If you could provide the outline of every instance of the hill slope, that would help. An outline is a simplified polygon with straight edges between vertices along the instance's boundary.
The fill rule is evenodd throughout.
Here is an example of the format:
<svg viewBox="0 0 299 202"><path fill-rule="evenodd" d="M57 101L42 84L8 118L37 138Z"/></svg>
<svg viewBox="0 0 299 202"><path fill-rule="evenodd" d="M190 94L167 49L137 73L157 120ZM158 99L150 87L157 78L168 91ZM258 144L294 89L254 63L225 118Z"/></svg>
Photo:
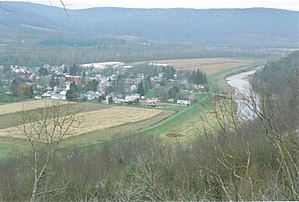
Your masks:
<svg viewBox="0 0 299 202"><path fill-rule="evenodd" d="M69 18L62 8L53 7L29 3L7 3L2 2L0 5L14 11L12 12L0 11L0 25L5 34L3 35L9 38L19 34L24 29L24 25L30 25L33 32L22 34L22 37L29 38L33 36L33 34L43 32L43 36L46 38L66 36L83 37L95 37L99 38L113 36L132 36L152 41L206 45L225 46L256 47L299 47L299 12L273 9L258 8L246 9L210 9L206 10L188 9L139 9L117 8L96 8L77 10L67 10ZM35 27L40 27L48 29L32 29ZM15 33L11 35L13 29Z"/></svg>

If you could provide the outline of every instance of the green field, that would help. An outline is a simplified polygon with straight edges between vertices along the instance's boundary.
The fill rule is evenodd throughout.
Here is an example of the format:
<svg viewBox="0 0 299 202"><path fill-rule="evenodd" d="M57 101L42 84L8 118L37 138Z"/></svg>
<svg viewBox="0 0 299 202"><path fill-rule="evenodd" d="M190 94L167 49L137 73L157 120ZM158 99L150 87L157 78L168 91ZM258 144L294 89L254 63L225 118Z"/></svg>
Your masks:
<svg viewBox="0 0 299 202"><path fill-rule="evenodd" d="M218 92L223 92L229 89L230 88L227 84L224 79L225 76L241 70L252 68L259 66L263 63L261 62L256 62L256 63L248 65L243 65L226 70L215 73L209 76L208 77L208 84L211 91Z"/></svg>
<svg viewBox="0 0 299 202"><path fill-rule="evenodd" d="M183 137L185 136L196 135L197 131L193 129L196 129L189 126L196 123L198 120L200 112L201 113L205 111L203 110L208 108L210 104L208 95L201 95L196 103L180 111L176 114L165 120L149 128L142 130L137 133L139 135L166 135L170 133L174 133L179 134Z"/></svg>
<svg viewBox="0 0 299 202"><path fill-rule="evenodd" d="M10 154L12 147L12 145L5 142L2 142L1 140L0 145L0 160L3 159L4 159L11 156Z"/></svg>

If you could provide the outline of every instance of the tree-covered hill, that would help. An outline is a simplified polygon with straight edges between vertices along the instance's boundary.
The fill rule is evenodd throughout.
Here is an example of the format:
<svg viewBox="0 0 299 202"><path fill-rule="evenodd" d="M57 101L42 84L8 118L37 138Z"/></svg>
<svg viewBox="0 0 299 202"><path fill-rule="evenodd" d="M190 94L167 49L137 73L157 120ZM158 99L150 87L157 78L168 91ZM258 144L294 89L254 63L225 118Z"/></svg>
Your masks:
<svg viewBox="0 0 299 202"><path fill-rule="evenodd" d="M77 10L67 10L68 16L62 8L53 7L29 3L15 3L1 2L0 5L13 12L0 11L0 25L3 31L2 37L11 38L15 36L25 38L33 38L34 34L42 32L43 39L47 39L55 37L90 37L131 36L152 41L205 45L224 46L255 47L299 47L298 37L299 35L298 26L299 12L283 10L261 8L243 9L209 9L205 10L191 9L140 9L118 8L96 8Z"/></svg>
<svg viewBox="0 0 299 202"><path fill-rule="evenodd" d="M280 61L273 62L265 66L259 74L259 78L267 85L267 88L271 93L276 94L283 94L289 89L292 87L291 82L298 82L299 64L299 51L296 51L290 55L279 60Z"/></svg>
<svg viewBox="0 0 299 202"><path fill-rule="evenodd" d="M284 57L277 61L268 64L259 72L257 72L255 79L255 89L260 92L265 92L269 96L271 105L267 108L271 108L270 110L276 111L280 111L281 115L283 121L287 122L291 126L298 127L299 121L299 71L299 51L296 51L286 57Z"/></svg>

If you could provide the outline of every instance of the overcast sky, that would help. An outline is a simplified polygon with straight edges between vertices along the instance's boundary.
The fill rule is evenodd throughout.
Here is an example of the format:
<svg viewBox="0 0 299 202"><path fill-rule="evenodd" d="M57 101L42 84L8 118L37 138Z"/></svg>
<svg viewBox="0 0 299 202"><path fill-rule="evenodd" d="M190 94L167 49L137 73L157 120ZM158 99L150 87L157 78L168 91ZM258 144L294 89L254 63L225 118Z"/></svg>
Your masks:
<svg viewBox="0 0 299 202"><path fill-rule="evenodd" d="M63 0L67 8L72 9L84 8L93 7L120 7L143 8L175 8L179 7L184 8L240 8L261 7L276 8L294 10L299 10L299 0ZM42 3L48 5L52 4L57 6L61 5L59 0L18 0L21 1L36 3ZM13 1L9 0L7 1Z"/></svg>

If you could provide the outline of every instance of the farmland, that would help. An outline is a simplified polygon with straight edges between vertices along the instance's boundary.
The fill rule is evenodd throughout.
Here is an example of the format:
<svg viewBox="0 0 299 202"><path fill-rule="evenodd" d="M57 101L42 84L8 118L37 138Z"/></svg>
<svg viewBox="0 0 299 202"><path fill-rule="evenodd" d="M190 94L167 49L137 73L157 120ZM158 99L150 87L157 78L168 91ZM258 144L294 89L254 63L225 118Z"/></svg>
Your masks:
<svg viewBox="0 0 299 202"><path fill-rule="evenodd" d="M145 120L154 117L162 112L159 110L154 110L138 108L118 107L113 107L108 109L102 109L90 112L81 113L77 116L78 120L74 125L71 132L71 136L77 136L92 132L101 130L125 124L137 122ZM19 126L13 127L2 129L0 131L0 137L5 137L22 139L26 138L21 131ZM25 127L30 127L30 124L26 124ZM49 119L50 124L53 122ZM24 128L24 125L20 126Z"/></svg>
<svg viewBox="0 0 299 202"><path fill-rule="evenodd" d="M184 141L190 140L190 137L196 137L202 132L200 129L202 120L201 117L207 113L205 109L209 109L209 97L205 95L200 95L197 102L189 107L173 107L169 109L163 110L148 109L132 107L126 107L85 102L71 103L71 105L81 109L79 116L80 124L72 131L72 135L62 142L62 147L77 146L96 145L108 140L112 140L131 135L154 135L159 136L166 140L175 140L178 138ZM158 63L167 63L174 66L178 70L193 70L200 68L208 74L208 80L209 84L213 89L220 86L224 83L223 79L225 75L238 70L247 68L257 65L256 61L250 60L219 58L207 58L205 59L192 59L155 61ZM3 152L1 158L4 158L9 151L10 145L23 145L21 136L19 132L10 132L17 130L19 123L17 120L23 110L29 111L33 111L46 106L50 106L56 104L47 100L40 100L38 101L31 101L0 105L0 135L2 142L0 147ZM61 102L62 106L68 102ZM212 116L207 118L213 119Z"/></svg>
<svg viewBox="0 0 299 202"><path fill-rule="evenodd" d="M27 111L45 107L45 106L50 107L56 104L62 105L66 104L70 104L70 102L57 101L53 100L36 100L32 101L22 102L8 104L2 105L0 105L0 116L2 115L14 113L23 111Z"/></svg>
<svg viewBox="0 0 299 202"><path fill-rule="evenodd" d="M197 59L179 59L167 60L163 60L153 61L156 63L163 64L167 64L174 67L176 69L180 71L191 71L199 69L206 73L209 75L228 70L234 68L242 66L246 66L254 64L256 62L255 60L247 59L243 59L221 58L199 58Z"/></svg>

